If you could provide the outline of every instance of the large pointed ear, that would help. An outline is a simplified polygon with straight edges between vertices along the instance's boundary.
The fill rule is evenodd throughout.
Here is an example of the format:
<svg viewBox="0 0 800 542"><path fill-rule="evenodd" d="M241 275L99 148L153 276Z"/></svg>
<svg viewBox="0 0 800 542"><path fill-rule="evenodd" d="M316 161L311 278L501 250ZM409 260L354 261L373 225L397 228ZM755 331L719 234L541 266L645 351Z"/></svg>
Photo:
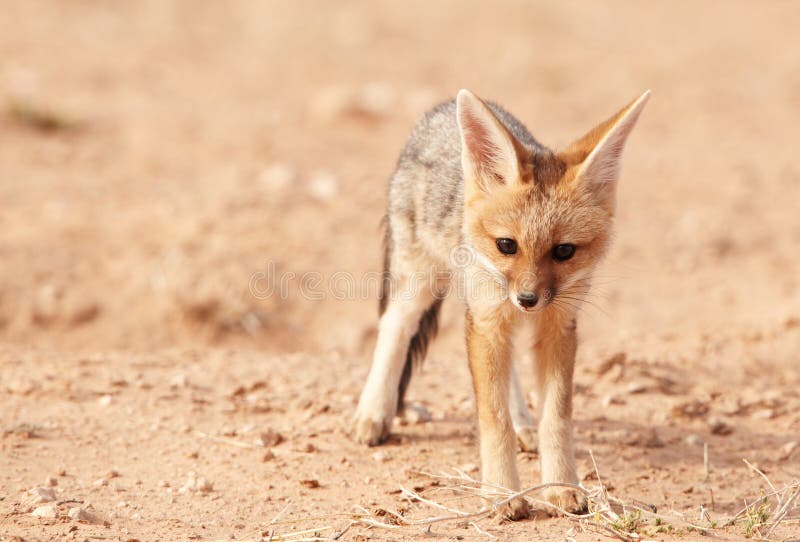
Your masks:
<svg viewBox="0 0 800 542"><path fill-rule="evenodd" d="M457 116L462 145L462 166L467 185L487 191L501 185L509 186L520 182L520 162L517 150L518 146L513 137L484 102L468 90L462 88L457 95Z"/></svg>
<svg viewBox="0 0 800 542"><path fill-rule="evenodd" d="M650 96L649 90L610 118L600 124L559 154L559 157L576 170L573 180L598 197L613 210L617 180L619 179L622 154L626 141Z"/></svg>

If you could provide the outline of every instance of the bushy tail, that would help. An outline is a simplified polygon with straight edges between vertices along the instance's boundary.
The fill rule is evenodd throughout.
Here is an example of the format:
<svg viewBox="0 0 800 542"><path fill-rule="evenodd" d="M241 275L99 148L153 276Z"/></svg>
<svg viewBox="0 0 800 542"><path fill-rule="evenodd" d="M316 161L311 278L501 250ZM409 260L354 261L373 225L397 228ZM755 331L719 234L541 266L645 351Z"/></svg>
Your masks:
<svg viewBox="0 0 800 542"><path fill-rule="evenodd" d="M434 337L438 330L438 318L443 299L436 299L420 318L418 330L410 340L405 362L398 389L398 396L397 413L402 412L404 407L404 398L412 376L413 371L421 365L427 352L429 343ZM391 293L391 269L392 241L391 230L388 217L384 217L381 224L384 230L383 247L383 264L382 277L379 295L379 316L384 315Z"/></svg>

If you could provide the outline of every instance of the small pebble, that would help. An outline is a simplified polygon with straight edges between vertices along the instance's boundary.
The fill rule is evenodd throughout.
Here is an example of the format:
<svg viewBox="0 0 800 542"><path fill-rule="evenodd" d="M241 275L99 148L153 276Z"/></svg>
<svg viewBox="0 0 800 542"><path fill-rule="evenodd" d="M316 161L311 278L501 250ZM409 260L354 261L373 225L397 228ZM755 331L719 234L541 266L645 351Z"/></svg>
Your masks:
<svg viewBox="0 0 800 542"><path fill-rule="evenodd" d="M326 201L335 197L339 191L337 178L333 174L326 172L318 172L309 179L307 187L308 193L314 198L321 201Z"/></svg>
<svg viewBox="0 0 800 542"><path fill-rule="evenodd" d="M648 388L648 384L645 382L640 381L636 382L631 382L626 388L627 393L632 394L637 394L644 393Z"/></svg>
<svg viewBox="0 0 800 542"><path fill-rule="evenodd" d="M190 472L187 478L187 482L179 489L179 493L193 492L206 493L213 491L213 483L201 476L199 478L194 472Z"/></svg>
<svg viewBox="0 0 800 542"><path fill-rule="evenodd" d="M768 419L772 419L776 417L776 410L769 408L760 409L753 412L751 416L755 419L761 419L763 420Z"/></svg>
<svg viewBox="0 0 800 542"><path fill-rule="evenodd" d="M56 506L51 504L52 505L46 505L35 508L31 514L32 516L44 518L57 518L57 510Z"/></svg>
<svg viewBox="0 0 800 542"><path fill-rule="evenodd" d="M733 432L733 427L729 424L723 420L719 418L710 418L708 422L710 430L712 434L724 436L729 435Z"/></svg>
<svg viewBox="0 0 800 542"><path fill-rule="evenodd" d="M73 507L69 509L69 510L67 515L72 519L78 521L89 523L98 523L98 517L90 511L82 507Z"/></svg>
<svg viewBox="0 0 800 542"><path fill-rule="evenodd" d="M292 184L297 180L298 174L295 168L288 164L284 163L275 163L264 168L259 175L259 182L265 189L272 190L277 190L282 189Z"/></svg>
<svg viewBox="0 0 800 542"><path fill-rule="evenodd" d="M605 409L606 408L612 405L625 405L625 400L613 394L607 394L602 398L601 403Z"/></svg>
<svg viewBox="0 0 800 542"><path fill-rule="evenodd" d="M384 463L390 461L393 457L388 453L384 451L379 451L372 454L372 459L378 462Z"/></svg>
<svg viewBox="0 0 800 542"><path fill-rule="evenodd" d="M685 442L690 445L695 446L701 446L705 443L704 442L702 438L695 434L690 434L685 438Z"/></svg>
<svg viewBox="0 0 800 542"><path fill-rule="evenodd" d="M362 87L357 93L353 103L354 109L365 114L377 117L389 114L394 107L397 100L397 94L393 87L385 83L379 82L371 82Z"/></svg>
<svg viewBox="0 0 800 542"><path fill-rule="evenodd" d="M285 440L283 436L279 433L271 429L262 432L256 440L256 445L266 447L270 447L277 446Z"/></svg>
<svg viewBox="0 0 800 542"><path fill-rule="evenodd" d="M415 425L429 422L432 420L432 416L429 410L424 406L420 404L413 404L406 406L400 418L400 423L403 425Z"/></svg>
<svg viewBox="0 0 800 542"><path fill-rule="evenodd" d="M169 386L173 389L181 388L185 388L189 386L189 380L186 374L181 373L173 376L170 380Z"/></svg>
<svg viewBox="0 0 800 542"><path fill-rule="evenodd" d="M56 499L55 491L50 487L36 487L29 490L28 493L33 496L31 500L33 504L49 502L57 500Z"/></svg>
<svg viewBox="0 0 800 542"><path fill-rule="evenodd" d="M789 459L794 451L800 446L800 442L796 441L789 441L781 447L780 451L781 451L780 459L785 460Z"/></svg>

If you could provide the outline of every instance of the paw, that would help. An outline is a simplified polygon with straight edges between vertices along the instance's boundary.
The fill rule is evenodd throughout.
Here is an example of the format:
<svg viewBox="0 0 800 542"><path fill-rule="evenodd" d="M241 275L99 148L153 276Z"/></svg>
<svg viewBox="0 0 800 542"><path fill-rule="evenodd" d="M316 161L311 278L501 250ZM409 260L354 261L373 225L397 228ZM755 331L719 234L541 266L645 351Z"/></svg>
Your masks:
<svg viewBox="0 0 800 542"><path fill-rule="evenodd" d="M357 413L352 425L352 432L354 437L357 442L371 446L376 446L381 444L388 439L390 433L392 418L383 418L376 420L370 417Z"/></svg>
<svg viewBox="0 0 800 542"><path fill-rule="evenodd" d="M532 426L522 426L515 430L520 451L525 452L530 452L534 453L538 451L538 442L536 433L536 429Z"/></svg>
<svg viewBox="0 0 800 542"><path fill-rule="evenodd" d="M516 521L528 518L530 514L530 508L527 501L523 498L518 498L511 501L509 504L505 505L499 509L499 520L505 520Z"/></svg>
<svg viewBox="0 0 800 542"><path fill-rule="evenodd" d="M571 514L578 514L585 513L588 508L588 501L584 493L575 489L563 487L553 487L546 490L544 494L545 500L554 506L547 511L554 516L561 515L565 512Z"/></svg>

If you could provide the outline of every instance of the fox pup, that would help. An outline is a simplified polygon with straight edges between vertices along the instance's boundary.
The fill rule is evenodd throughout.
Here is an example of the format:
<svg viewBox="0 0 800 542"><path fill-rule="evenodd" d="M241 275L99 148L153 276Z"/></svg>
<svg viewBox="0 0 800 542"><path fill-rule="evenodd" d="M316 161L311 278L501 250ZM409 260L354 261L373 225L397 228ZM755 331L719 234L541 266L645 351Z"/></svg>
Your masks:
<svg viewBox="0 0 800 542"><path fill-rule="evenodd" d="M542 483L578 484L574 458L571 418L574 363L576 350L576 312L589 289L593 270L608 248L615 211L615 195L624 145L650 95L648 91L559 153L542 146L516 118L496 104L484 102L468 90L461 90L455 99L435 107L418 122L401 155L389 186L379 327L373 362L353 420L356 440L376 446L388 437L394 417L401 409L412 371L423 359L430 339L435 335L442 300L456 277L464 283L461 292L465 300L467 351L478 413L482 481L487 492L498 485L515 491L521 487L516 465L517 435L527 443L534 427L511 361L512 334L522 325L532 330L535 369L539 415L538 436ZM544 498L562 510L577 512L586 508L585 495L572 487L549 487ZM508 519L527 517L527 504L520 498L502 512Z"/></svg>

